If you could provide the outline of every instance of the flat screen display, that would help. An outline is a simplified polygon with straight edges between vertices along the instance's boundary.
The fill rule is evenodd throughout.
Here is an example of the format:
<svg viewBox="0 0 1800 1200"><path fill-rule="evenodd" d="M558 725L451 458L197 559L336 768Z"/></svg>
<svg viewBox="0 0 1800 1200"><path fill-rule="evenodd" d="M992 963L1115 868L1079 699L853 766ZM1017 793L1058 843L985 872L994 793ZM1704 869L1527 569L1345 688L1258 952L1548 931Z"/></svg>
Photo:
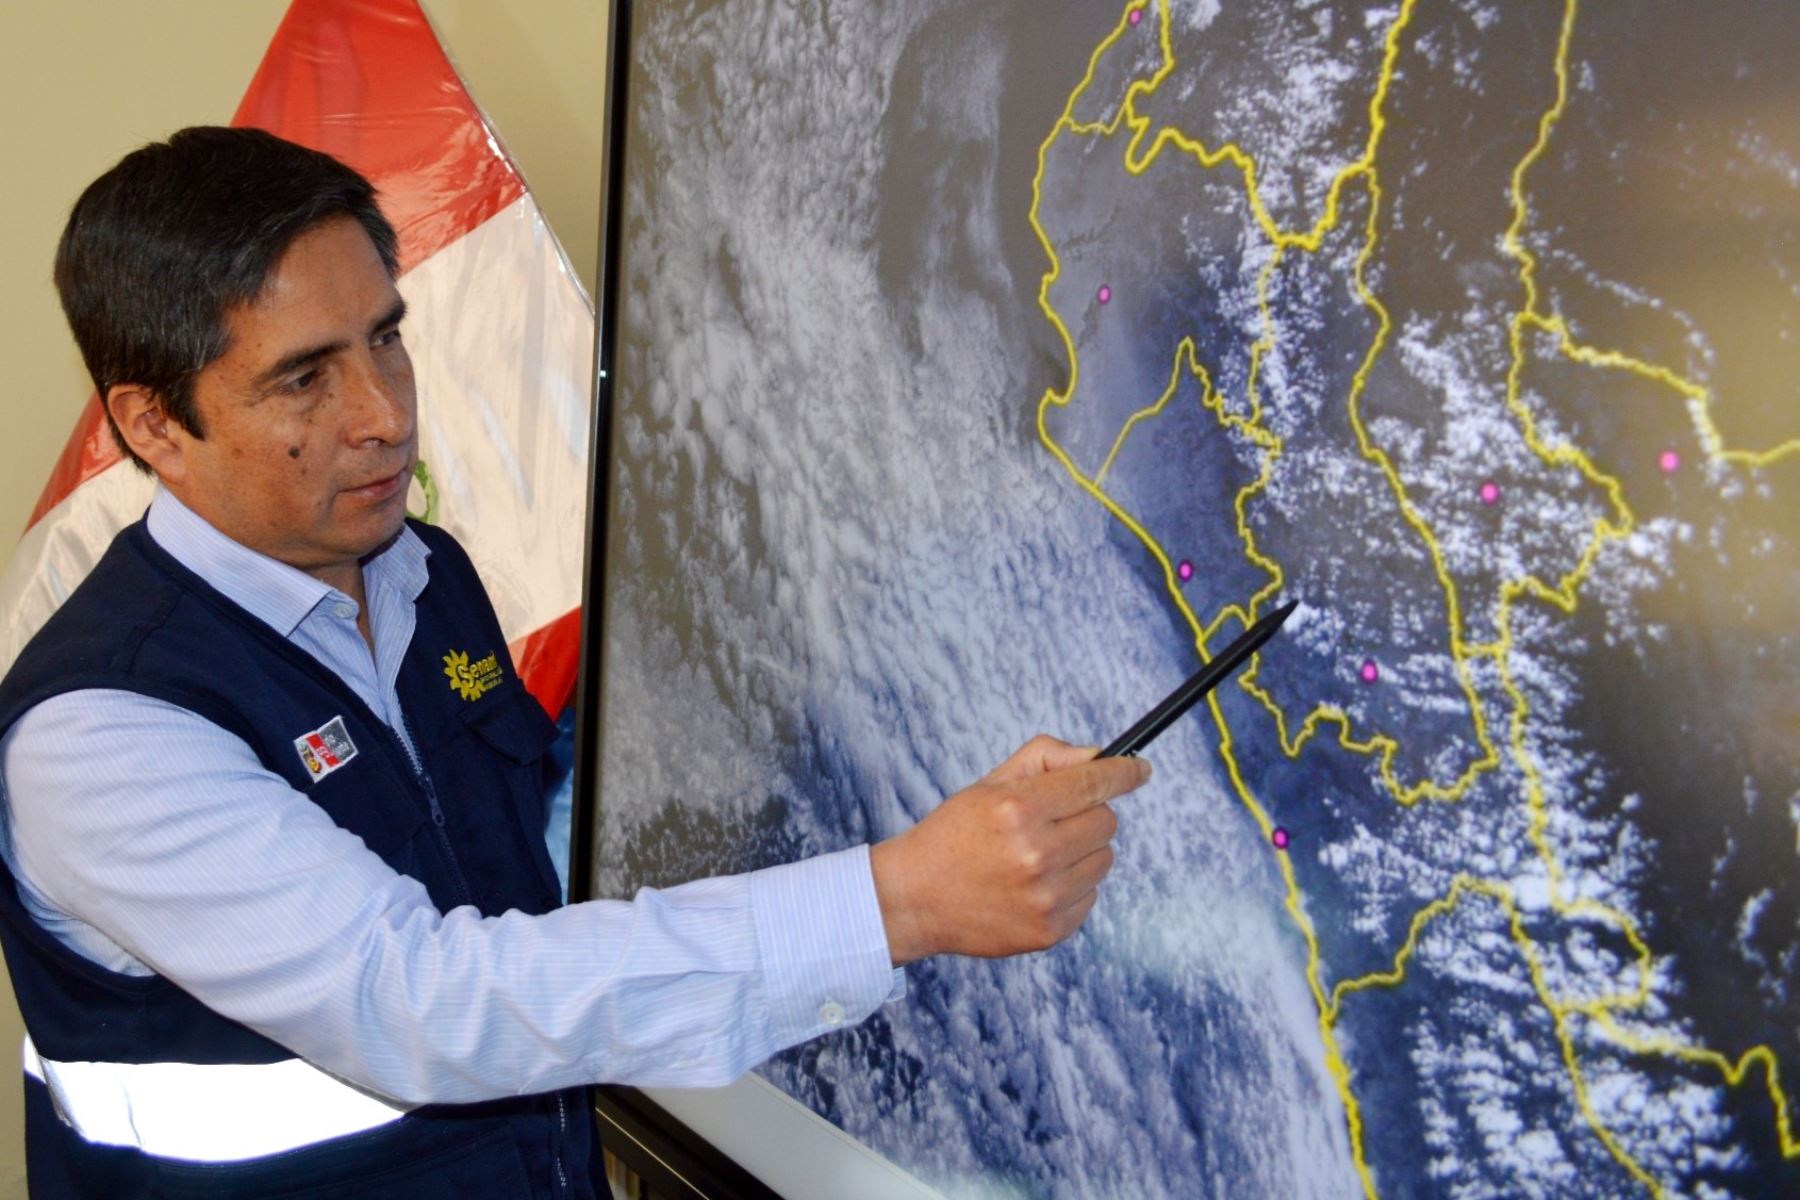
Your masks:
<svg viewBox="0 0 1800 1200"><path fill-rule="evenodd" d="M1300 607L1255 664L1153 745L1154 783L1121 803L1116 865L1084 930L1055 951L1000 962L941 957L910 968L906 999L760 1068L772 1086L947 1197L1761 1195L1800 1193L1800 21L1778 5L1011 0L891 3L633 1L623 119L605 598L604 721L595 870L602 895L776 863L897 834L1038 731L1103 744L1278 602Z"/></svg>

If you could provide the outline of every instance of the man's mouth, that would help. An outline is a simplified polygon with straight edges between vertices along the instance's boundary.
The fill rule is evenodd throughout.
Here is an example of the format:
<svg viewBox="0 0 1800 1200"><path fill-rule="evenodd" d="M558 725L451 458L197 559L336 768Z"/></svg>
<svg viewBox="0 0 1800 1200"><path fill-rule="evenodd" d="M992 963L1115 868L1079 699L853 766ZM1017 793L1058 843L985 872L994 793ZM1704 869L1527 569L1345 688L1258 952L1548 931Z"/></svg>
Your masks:
<svg viewBox="0 0 1800 1200"><path fill-rule="evenodd" d="M372 501L379 501L387 499L406 488L412 473L412 468L408 465L402 467L393 474L379 477L365 484L345 489L345 494L356 499Z"/></svg>

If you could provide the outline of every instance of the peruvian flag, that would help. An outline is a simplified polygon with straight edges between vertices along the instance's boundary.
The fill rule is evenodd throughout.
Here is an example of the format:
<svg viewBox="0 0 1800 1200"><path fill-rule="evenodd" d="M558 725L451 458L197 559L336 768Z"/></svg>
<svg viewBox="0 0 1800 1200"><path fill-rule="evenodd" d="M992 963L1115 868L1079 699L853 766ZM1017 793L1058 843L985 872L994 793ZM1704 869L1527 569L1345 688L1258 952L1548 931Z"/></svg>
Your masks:
<svg viewBox="0 0 1800 1200"><path fill-rule="evenodd" d="M422 468L408 507L452 532L469 551L493 601L522 680L553 717L567 706L575 680L588 465L593 309L520 176L453 69L415 0L294 0L233 120L234 125L258 127L334 155L371 179L400 240L400 290L410 307L407 338L417 380ZM0 581L0 673L87 573L118 531L143 515L154 481L131 468L112 443L97 397L90 397Z"/></svg>

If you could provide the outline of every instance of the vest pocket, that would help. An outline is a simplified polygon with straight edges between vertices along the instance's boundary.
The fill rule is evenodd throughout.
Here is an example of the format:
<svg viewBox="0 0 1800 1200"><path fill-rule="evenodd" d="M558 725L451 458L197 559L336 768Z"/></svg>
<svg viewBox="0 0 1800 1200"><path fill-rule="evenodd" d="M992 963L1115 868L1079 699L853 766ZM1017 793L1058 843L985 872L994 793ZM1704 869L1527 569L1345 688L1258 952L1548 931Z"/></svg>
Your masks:
<svg viewBox="0 0 1800 1200"><path fill-rule="evenodd" d="M512 903L529 911L547 911L560 903L561 886L545 842L551 778L550 750L559 732L534 698L521 687L509 687L489 700L460 713L465 728L499 758L512 806L513 824L522 848L535 869L542 890L539 899L528 907L515 898Z"/></svg>
<svg viewBox="0 0 1800 1200"><path fill-rule="evenodd" d="M497 696L493 703L473 706L462 714L462 720L493 748L517 764L535 763L549 750L557 735L556 725L544 714L540 704L521 688L517 693Z"/></svg>

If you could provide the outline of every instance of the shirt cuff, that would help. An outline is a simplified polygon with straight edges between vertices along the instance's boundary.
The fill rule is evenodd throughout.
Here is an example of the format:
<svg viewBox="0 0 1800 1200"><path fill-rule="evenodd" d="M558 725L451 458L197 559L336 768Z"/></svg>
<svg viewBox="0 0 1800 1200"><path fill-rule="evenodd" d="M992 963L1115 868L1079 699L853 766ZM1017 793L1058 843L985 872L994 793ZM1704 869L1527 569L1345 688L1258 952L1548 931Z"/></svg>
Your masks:
<svg viewBox="0 0 1800 1200"><path fill-rule="evenodd" d="M749 874L750 898L773 1040L779 1049L864 1020L879 1005L905 995L905 972L894 967L875 891L868 846L859 847Z"/></svg>

